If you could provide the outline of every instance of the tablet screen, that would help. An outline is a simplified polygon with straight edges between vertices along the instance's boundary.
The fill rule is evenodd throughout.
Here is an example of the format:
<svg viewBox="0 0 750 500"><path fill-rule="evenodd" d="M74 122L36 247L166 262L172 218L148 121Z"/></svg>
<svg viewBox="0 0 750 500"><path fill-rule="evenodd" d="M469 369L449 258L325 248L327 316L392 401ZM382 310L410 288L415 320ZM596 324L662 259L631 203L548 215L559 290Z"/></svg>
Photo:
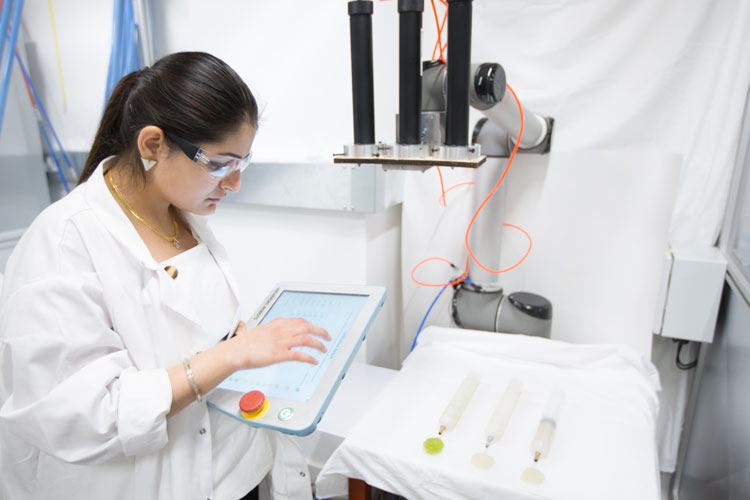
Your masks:
<svg viewBox="0 0 750 500"><path fill-rule="evenodd" d="M324 342L328 350L325 354L315 349L306 347L297 349L310 354L319 361L318 365L300 362L285 362L257 369L243 370L236 372L220 384L220 388L243 392L254 390L260 390L268 397L308 403L342 342L354 323L367 300L367 295L355 295L284 290L259 324L265 324L277 318L303 318L327 330L333 340Z"/></svg>

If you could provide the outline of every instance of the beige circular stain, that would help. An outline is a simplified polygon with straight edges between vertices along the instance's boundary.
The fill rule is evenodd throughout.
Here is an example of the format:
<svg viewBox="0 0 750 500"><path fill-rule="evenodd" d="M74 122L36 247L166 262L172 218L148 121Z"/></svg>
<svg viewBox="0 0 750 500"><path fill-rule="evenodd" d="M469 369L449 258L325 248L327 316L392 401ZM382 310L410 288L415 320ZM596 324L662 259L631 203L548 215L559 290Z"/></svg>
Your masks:
<svg viewBox="0 0 750 500"><path fill-rule="evenodd" d="M477 453L472 456L471 461L472 465L476 466L476 467L484 469L488 469L492 466L494 462L494 458L488 454L482 453Z"/></svg>
<svg viewBox="0 0 750 500"><path fill-rule="evenodd" d="M543 473L539 470L533 467L528 467L522 472L521 478L524 482L528 484L539 485L543 483L545 478Z"/></svg>

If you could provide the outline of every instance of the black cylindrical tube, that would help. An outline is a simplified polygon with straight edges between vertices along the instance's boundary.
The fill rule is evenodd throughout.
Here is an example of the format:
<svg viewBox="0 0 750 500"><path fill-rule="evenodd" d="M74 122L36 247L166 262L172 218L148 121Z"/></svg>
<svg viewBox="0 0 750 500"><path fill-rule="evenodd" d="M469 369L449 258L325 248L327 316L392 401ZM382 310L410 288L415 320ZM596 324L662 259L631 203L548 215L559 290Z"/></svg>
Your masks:
<svg viewBox="0 0 750 500"><path fill-rule="evenodd" d="M398 144L420 144L421 83L421 32L422 14L424 7L423 0L398 0L399 22L399 97Z"/></svg>
<svg viewBox="0 0 750 500"><path fill-rule="evenodd" d="M353 108L354 144L375 144L373 73L372 24L372 18L373 8L372 1L356 0L348 2L348 11L350 19L351 58Z"/></svg>
<svg viewBox="0 0 750 500"><path fill-rule="evenodd" d="M448 48L447 71L446 137L444 145L453 146L468 146L469 126L469 105L471 44L472 0L448 0Z"/></svg>

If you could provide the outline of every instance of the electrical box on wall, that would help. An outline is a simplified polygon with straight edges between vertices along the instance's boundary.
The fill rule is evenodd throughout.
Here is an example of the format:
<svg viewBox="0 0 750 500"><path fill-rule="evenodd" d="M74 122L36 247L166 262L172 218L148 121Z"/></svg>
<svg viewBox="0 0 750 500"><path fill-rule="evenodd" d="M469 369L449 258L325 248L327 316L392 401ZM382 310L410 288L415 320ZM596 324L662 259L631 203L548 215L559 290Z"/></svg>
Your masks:
<svg viewBox="0 0 750 500"><path fill-rule="evenodd" d="M712 342L726 273L727 262L721 250L716 247L703 247L699 248L670 248L665 255L665 264L662 289L654 327L654 333L666 337L708 343Z"/></svg>

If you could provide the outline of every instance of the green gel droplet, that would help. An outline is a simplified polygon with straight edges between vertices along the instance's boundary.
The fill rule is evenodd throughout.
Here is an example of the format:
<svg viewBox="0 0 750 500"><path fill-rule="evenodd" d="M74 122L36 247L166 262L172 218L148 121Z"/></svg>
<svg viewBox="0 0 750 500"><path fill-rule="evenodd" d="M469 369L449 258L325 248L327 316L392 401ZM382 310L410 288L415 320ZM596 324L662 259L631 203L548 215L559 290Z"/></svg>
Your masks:
<svg viewBox="0 0 750 500"><path fill-rule="evenodd" d="M443 448L444 444L441 439L437 438L429 438L424 441L423 446L425 450L428 454L436 454L440 452Z"/></svg>

